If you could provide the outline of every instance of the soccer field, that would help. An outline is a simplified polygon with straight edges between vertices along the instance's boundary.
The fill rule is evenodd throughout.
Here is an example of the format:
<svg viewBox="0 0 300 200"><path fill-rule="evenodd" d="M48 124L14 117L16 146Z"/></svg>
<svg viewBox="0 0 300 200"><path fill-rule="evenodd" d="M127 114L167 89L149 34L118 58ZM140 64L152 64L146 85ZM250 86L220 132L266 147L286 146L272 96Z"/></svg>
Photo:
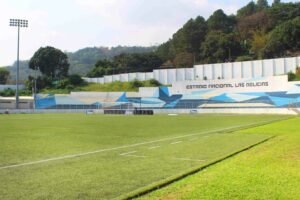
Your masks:
<svg viewBox="0 0 300 200"><path fill-rule="evenodd" d="M286 116L272 115L189 115L169 116L165 115L145 116L117 116L66 114L56 115L0 115L0 199L10 200L21 199L108 199L124 197L129 193L135 193L177 177L188 172L239 151L269 138L271 135L258 134L236 133L232 131L287 118Z"/></svg>

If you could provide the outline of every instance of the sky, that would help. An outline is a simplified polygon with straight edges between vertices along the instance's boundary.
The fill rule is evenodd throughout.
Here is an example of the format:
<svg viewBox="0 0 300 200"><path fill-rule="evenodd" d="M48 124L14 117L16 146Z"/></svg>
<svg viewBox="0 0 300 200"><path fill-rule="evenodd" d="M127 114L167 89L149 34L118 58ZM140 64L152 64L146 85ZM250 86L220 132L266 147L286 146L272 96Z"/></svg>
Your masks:
<svg viewBox="0 0 300 200"><path fill-rule="evenodd" d="M17 27L9 27L9 19L13 18L18 19L27 19L30 27L21 29L20 56L20 60L30 59L36 50L43 46L52 46L60 49L64 51L75 51L81 48L99 46L105 46L109 47L121 45L134 46L146 46L157 45L167 41L186 21L199 15L207 18L216 10L222 8L226 14L235 14L238 9L246 4L251 0L141 0L0 0L0 66L5 66L10 65L16 60L17 40Z"/></svg>

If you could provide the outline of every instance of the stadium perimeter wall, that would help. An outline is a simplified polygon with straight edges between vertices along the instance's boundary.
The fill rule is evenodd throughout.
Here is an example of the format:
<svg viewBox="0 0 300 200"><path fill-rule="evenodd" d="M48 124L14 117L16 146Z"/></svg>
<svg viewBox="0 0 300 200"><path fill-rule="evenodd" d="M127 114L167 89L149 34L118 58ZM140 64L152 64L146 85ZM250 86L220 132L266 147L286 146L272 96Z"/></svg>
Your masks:
<svg viewBox="0 0 300 200"><path fill-rule="evenodd" d="M121 74L96 78L84 78L87 82L102 83L108 83L116 81L125 82L136 80L144 81L154 79L165 85L170 85L177 81L194 80L201 80L230 79L253 78L274 76L287 74L289 72L295 72L297 66L300 66L300 57L291 57L287 58L283 58L251 61L240 62L224 63L210 64L196 65L192 68L169 69L153 70L153 72L142 73L142 72L135 73Z"/></svg>
<svg viewBox="0 0 300 200"><path fill-rule="evenodd" d="M16 90L16 85L0 85L0 91L5 90L7 89ZM19 89L25 89L25 85L21 84L19 84Z"/></svg>
<svg viewBox="0 0 300 200"><path fill-rule="evenodd" d="M234 109L153 109L155 115L156 114L254 114L252 115L261 114L269 114L290 115L297 115L300 113L300 109L275 108L253 108L249 109L241 108L238 108ZM17 110L13 109L10 110L0 109L0 114L3 114L8 111L9 114L51 114L55 113L58 114L79 113L86 114L88 110L90 113L97 114L104 114L104 109L48 109L21 109Z"/></svg>
<svg viewBox="0 0 300 200"><path fill-rule="evenodd" d="M213 80L202 81L200 80L175 82L171 87L140 88L139 92L73 92L67 95L40 94L35 97L35 108L40 109L76 109L116 109L120 110L137 108L138 109L173 110L172 109L180 110L201 109L207 112L214 112L210 110L222 111L222 109L231 109L235 112L239 109L261 109L300 108L300 82L288 82L287 75L278 76L255 78L250 79L244 78L243 79Z"/></svg>

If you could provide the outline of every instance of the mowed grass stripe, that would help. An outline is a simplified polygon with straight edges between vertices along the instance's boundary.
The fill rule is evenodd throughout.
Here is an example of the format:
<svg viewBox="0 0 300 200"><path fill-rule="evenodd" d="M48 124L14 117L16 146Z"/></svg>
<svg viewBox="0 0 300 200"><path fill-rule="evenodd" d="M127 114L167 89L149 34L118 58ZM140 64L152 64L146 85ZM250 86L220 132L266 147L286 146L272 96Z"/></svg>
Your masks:
<svg viewBox="0 0 300 200"><path fill-rule="evenodd" d="M147 116L113 116L73 114L39 115L0 115L0 166L29 162L88 152L96 151L100 149L106 149L131 144L167 138L213 130L226 128L239 125L244 125L269 120L282 119L284 116L263 115L259 116L251 115L221 116L223 115L199 115L195 116L185 115L180 115L175 118L163 115Z"/></svg>
<svg viewBox="0 0 300 200"><path fill-rule="evenodd" d="M173 118L166 116L137 117L119 116L58 115L57 121L52 115L21 115L29 120L14 121L14 115L9 116L0 116L0 163L4 164L15 163L23 163L43 157L57 158L56 154L76 155L81 152L85 153L97 148L108 149L123 146L127 144L135 144L163 139L172 139L161 142L130 147L65 159L26 166L0 170L0 199L10 200L21 199L25 197L29 200L40 199L111 199L150 185L185 172L201 164L205 164L265 139L265 135L238 134L229 132L254 126L262 125L262 122L268 123L287 118L282 116L249 116L183 115ZM202 163L189 160L177 160L173 157L206 160ZM186 135L197 134L197 140L191 142ZM132 156L120 156L121 153L136 151ZM176 145L170 145L171 141L185 141ZM155 146L161 146L153 151L148 148ZM178 136L183 137L179 139L173 139ZM205 134L211 136L206 138ZM48 116L52 120L47 120Z"/></svg>
<svg viewBox="0 0 300 200"><path fill-rule="evenodd" d="M206 134L219 133L231 131L238 129L248 128L250 126L255 126L262 125L274 122L274 120L269 120L263 122L247 124L247 125L229 127L227 128L204 132L196 133L185 135L178 136L170 138L166 138L152 141L139 143L135 144L126 145L112 148L104 149L102 149L94 151L82 153L69 155L58 157L47 159L29 162L23 163L4 166L0 167L0 171L1 170L12 168L15 168L25 166L32 165L49 162L54 161L81 157L99 153L118 150L128 148L134 147L151 144L161 142L177 139L179 139L193 136ZM183 141L178 141L170 143L171 145L175 145L180 143Z"/></svg>

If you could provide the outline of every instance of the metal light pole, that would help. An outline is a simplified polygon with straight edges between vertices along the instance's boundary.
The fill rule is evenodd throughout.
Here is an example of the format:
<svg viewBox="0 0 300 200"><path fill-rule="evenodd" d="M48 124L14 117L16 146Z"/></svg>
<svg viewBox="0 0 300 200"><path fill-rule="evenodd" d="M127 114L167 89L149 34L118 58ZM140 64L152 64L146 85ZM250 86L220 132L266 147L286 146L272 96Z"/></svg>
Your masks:
<svg viewBox="0 0 300 200"><path fill-rule="evenodd" d="M16 109L20 108L19 107L19 58L20 36L20 28L23 27L25 28L28 27L28 20L14 19L10 19L10 26L18 27L18 34L17 51L17 65L16 82Z"/></svg>

